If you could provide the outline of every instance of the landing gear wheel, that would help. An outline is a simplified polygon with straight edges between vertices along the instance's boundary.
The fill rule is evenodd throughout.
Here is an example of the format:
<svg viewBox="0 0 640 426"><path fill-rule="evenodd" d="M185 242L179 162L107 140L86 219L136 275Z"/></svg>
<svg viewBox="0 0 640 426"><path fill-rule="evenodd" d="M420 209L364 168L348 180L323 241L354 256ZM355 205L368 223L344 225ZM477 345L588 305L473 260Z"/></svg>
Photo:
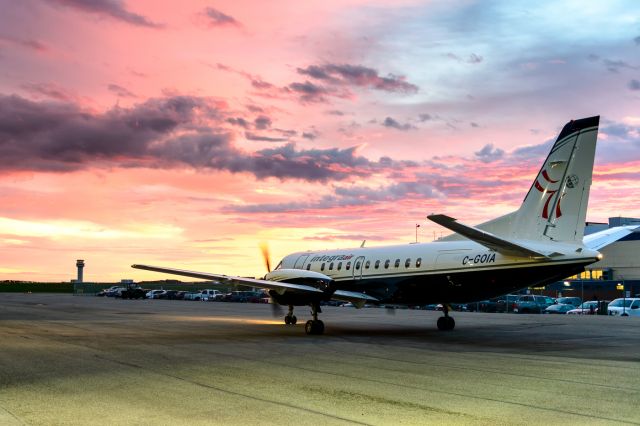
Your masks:
<svg viewBox="0 0 640 426"><path fill-rule="evenodd" d="M438 317L437 325L438 329L442 331L449 331L454 329L455 325L455 320L448 315L449 309L448 304L443 304L443 312L444 316L439 318Z"/></svg>
<svg viewBox="0 0 640 426"><path fill-rule="evenodd" d="M294 315L286 315L284 318L284 320L285 324L290 325L295 325L297 322L297 317Z"/></svg>
<svg viewBox="0 0 640 426"><path fill-rule="evenodd" d="M451 317L443 317L445 316L438 318L437 325L438 329L442 331L449 331L454 329L455 325L455 320Z"/></svg>
<svg viewBox="0 0 640 426"><path fill-rule="evenodd" d="M324 323L320 320L308 320L306 324L305 325L305 332L310 335L322 335L324 332Z"/></svg>

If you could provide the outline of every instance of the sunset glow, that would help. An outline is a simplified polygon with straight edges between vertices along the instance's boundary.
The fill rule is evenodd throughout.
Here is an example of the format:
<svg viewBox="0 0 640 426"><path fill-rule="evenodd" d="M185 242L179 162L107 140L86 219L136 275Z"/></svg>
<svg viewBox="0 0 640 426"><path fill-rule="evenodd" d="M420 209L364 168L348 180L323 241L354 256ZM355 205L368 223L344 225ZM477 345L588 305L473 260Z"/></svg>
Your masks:
<svg viewBox="0 0 640 426"><path fill-rule="evenodd" d="M606 221L609 216L640 216L640 6L635 1L579 2L384 1L248 1L0 0L0 279L67 281L74 277L75 259L86 259L85 281L165 278L159 274L129 268L133 262L246 276L264 275L259 242L269 242L273 265L288 252L315 249L412 242L419 223L419 240L426 242L448 232L425 219L429 213L445 213L472 225L517 209L558 131L569 120L600 114L600 133L587 221Z"/></svg>

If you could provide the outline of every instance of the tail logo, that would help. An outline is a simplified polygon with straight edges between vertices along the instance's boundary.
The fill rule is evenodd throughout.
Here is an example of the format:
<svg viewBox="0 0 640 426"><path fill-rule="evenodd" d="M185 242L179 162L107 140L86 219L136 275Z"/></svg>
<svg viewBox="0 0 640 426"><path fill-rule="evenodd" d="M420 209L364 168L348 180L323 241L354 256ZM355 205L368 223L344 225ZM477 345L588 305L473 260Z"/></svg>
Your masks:
<svg viewBox="0 0 640 426"><path fill-rule="evenodd" d="M544 188L539 182L537 178L534 184L535 188L542 193L548 195L542 212L542 218L549 219L549 208L550 202L554 195L558 191L559 187L552 191L550 188ZM558 180L554 180L550 178L548 172L544 168L541 174L545 182L545 186L549 187L554 184L559 182ZM559 219L562 215L561 208L561 201L562 197L560 197L556 206L555 211L555 217ZM577 182L577 176L576 178L576 184Z"/></svg>

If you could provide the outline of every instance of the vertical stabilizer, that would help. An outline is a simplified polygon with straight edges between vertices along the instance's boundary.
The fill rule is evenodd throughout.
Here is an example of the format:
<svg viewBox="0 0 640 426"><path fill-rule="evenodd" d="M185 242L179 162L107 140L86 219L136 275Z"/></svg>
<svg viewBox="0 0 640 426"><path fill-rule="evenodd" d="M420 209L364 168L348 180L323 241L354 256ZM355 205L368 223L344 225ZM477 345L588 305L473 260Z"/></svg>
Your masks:
<svg viewBox="0 0 640 426"><path fill-rule="evenodd" d="M565 125L542 166L520 208L512 218L510 233L512 238L547 241L582 242L589 194L591 184L599 119L599 115L578 120L571 121Z"/></svg>

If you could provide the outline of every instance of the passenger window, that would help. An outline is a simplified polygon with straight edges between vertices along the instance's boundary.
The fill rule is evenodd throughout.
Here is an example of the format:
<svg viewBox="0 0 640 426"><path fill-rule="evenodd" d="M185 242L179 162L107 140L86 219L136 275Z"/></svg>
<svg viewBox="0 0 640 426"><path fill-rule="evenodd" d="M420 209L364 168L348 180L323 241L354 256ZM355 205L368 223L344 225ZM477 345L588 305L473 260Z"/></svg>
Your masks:
<svg viewBox="0 0 640 426"><path fill-rule="evenodd" d="M342 262L339 262L337 266L337 270L340 271L342 268Z"/></svg>
<svg viewBox="0 0 640 426"><path fill-rule="evenodd" d="M376 269L378 269L380 264L380 260L376 260L374 267Z"/></svg>
<svg viewBox="0 0 640 426"><path fill-rule="evenodd" d="M421 265L422 259L420 258L419 257L416 261L416 268L419 268Z"/></svg>
<svg viewBox="0 0 640 426"><path fill-rule="evenodd" d="M388 259L386 260L384 265L385 269L388 269L390 264L390 260Z"/></svg>
<svg viewBox="0 0 640 426"><path fill-rule="evenodd" d="M350 270L351 264L350 260L349 262L347 262L346 266L346 270Z"/></svg>
<svg viewBox="0 0 640 426"><path fill-rule="evenodd" d="M369 269L370 267L370 262L368 259L365 263L365 269Z"/></svg>
<svg viewBox="0 0 640 426"><path fill-rule="evenodd" d="M361 265L360 261L357 261L355 265L355 269L358 270L359 270Z"/></svg>
<svg viewBox="0 0 640 426"><path fill-rule="evenodd" d="M329 270L333 270L333 267L334 265L332 261L329 265Z"/></svg>
<svg viewBox="0 0 640 426"><path fill-rule="evenodd" d="M395 268L398 268L400 265L400 259L396 259L394 265Z"/></svg>
<svg viewBox="0 0 640 426"><path fill-rule="evenodd" d="M311 264L309 264L311 263L307 264L306 270L310 270L310 268Z"/></svg>
<svg viewBox="0 0 640 426"><path fill-rule="evenodd" d="M325 267L325 263L322 263L321 267L321 271L324 271Z"/></svg>
<svg viewBox="0 0 640 426"><path fill-rule="evenodd" d="M405 268L409 268L411 263L411 259L409 258L407 258L405 262Z"/></svg>

